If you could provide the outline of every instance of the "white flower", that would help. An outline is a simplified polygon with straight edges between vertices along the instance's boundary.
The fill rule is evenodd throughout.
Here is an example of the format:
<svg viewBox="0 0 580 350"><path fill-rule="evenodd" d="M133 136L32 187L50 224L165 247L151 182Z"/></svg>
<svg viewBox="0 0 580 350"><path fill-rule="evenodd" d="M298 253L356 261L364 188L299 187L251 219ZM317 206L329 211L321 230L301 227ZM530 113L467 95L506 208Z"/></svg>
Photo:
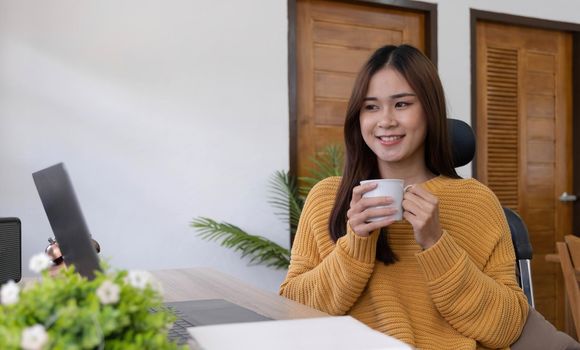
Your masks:
<svg viewBox="0 0 580 350"><path fill-rule="evenodd" d="M31 257L29 264L29 269L36 273L40 273L52 265L52 261L49 256L45 253L40 253Z"/></svg>
<svg viewBox="0 0 580 350"><path fill-rule="evenodd" d="M114 304L119 301L120 287L116 284L106 279L99 287L96 291L96 294L102 304L106 305L107 304Z"/></svg>
<svg viewBox="0 0 580 350"><path fill-rule="evenodd" d="M164 289L162 283L158 280L153 277L152 278L151 285L154 291L156 291L159 295L163 295L164 293Z"/></svg>
<svg viewBox="0 0 580 350"><path fill-rule="evenodd" d="M145 289L149 285L153 283L153 277L150 272L139 270L130 270L127 275L126 281L132 286L139 289Z"/></svg>
<svg viewBox="0 0 580 350"><path fill-rule="evenodd" d="M11 305L17 303L19 300L19 296L20 290L18 286L14 281L11 280L6 283L0 288L0 301L5 305Z"/></svg>
<svg viewBox="0 0 580 350"><path fill-rule="evenodd" d="M41 350L48 340L48 335L43 326L39 324L24 329L22 333L21 340L21 347L25 350Z"/></svg>

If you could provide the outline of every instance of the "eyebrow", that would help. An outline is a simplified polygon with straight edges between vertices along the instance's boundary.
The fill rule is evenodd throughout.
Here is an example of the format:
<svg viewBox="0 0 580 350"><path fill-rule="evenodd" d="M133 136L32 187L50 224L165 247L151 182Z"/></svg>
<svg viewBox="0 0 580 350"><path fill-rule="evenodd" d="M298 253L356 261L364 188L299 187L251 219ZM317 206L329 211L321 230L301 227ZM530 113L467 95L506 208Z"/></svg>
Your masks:
<svg viewBox="0 0 580 350"><path fill-rule="evenodd" d="M409 93L405 92L405 93L394 94L394 95L389 96L389 99L396 99L404 97L415 96L417 95L413 93ZM365 101L373 100L375 101L379 99L376 97L366 97L362 100Z"/></svg>

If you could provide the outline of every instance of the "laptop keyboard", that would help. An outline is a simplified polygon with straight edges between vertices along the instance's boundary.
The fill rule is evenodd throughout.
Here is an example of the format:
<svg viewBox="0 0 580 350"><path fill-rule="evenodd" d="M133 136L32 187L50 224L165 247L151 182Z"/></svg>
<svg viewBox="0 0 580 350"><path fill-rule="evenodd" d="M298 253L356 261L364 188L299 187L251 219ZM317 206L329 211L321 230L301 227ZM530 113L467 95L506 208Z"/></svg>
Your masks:
<svg viewBox="0 0 580 350"><path fill-rule="evenodd" d="M180 345L186 344L191 337L189 333L187 332L187 328L195 326L184 319L184 315L182 312L171 307L167 307L173 311L177 318L172 327L168 333L168 338L174 341Z"/></svg>
<svg viewBox="0 0 580 350"><path fill-rule="evenodd" d="M210 325L240 322L252 322L270 320L269 318L250 310L225 300L219 299L208 299L206 300L192 300L177 302L169 302L163 304L162 308L168 309L175 314L176 320L169 332L169 339L175 341L180 344L191 343L195 340L187 333L187 328L195 326Z"/></svg>

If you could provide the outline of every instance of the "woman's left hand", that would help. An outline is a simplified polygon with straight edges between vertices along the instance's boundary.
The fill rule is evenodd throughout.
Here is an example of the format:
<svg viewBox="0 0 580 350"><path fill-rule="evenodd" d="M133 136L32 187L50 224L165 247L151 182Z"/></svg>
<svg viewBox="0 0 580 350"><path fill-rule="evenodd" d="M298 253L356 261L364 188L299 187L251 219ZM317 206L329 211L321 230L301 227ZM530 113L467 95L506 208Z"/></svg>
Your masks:
<svg viewBox="0 0 580 350"><path fill-rule="evenodd" d="M414 185L408 187L404 193L402 205L403 209L403 216L412 226L414 230L415 240L423 249L427 249L434 245L441 237L442 231L439 221L439 202L437 197L432 194L421 185Z"/></svg>

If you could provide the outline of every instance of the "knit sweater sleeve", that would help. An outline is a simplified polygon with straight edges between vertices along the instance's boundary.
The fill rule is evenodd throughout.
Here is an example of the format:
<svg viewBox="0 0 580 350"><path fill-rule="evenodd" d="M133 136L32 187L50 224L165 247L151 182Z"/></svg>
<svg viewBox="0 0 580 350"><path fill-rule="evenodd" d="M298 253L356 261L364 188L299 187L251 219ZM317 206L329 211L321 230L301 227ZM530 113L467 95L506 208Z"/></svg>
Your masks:
<svg viewBox="0 0 580 350"><path fill-rule="evenodd" d="M310 192L305 203L298 226L291 255L291 261L287 275L280 288L280 295L333 315L342 315L347 313L362 293L373 270L374 266L378 235L375 231L370 237L360 237L347 227L347 233L334 244L330 238L328 230L328 217L334 204L338 179L332 178L319 182Z"/></svg>
<svg viewBox="0 0 580 350"><path fill-rule="evenodd" d="M502 209L495 195L486 187L473 180L461 196L466 199L461 205L468 210L455 217L454 229L456 233L452 235L444 230L442 237L434 246L416 255L426 279L431 298L441 314L457 331L489 348L500 348L507 347L519 337L525 323L529 309L526 298L516 281L515 272L515 255L508 226Z"/></svg>

